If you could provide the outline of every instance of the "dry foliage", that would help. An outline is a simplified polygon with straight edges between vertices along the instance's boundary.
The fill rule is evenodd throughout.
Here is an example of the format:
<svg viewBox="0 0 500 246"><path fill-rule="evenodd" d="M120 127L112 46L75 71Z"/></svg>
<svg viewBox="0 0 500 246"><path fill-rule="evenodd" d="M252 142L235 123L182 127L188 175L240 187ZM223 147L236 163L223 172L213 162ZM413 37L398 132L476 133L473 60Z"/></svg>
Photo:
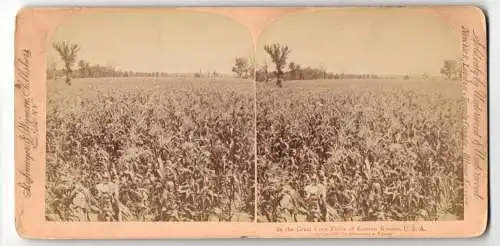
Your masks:
<svg viewBox="0 0 500 246"><path fill-rule="evenodd" d="M248 81L225 81L209 82L200 80L156 81L149 79L116 79L76 80L72 87L49 84L47 115L47 157L46 214L48 220L76 221L198 221L219 220L223 221L250 220L254 212L254 122L253 83Z"/></svg>
<svg viewBox="0 0 500 246"><path fill-rule="evenodd" d="M348 81L341 82L321 81L287 82L285 87L281 89L260 84L257 93L258 207L259 221L363 221L386 220L404 221L421 220L438 220L448 218L463 218L464 195L463 190L462 139L461 133L463 104L457 82L441 81L368 81L364 82Z"/></svg>

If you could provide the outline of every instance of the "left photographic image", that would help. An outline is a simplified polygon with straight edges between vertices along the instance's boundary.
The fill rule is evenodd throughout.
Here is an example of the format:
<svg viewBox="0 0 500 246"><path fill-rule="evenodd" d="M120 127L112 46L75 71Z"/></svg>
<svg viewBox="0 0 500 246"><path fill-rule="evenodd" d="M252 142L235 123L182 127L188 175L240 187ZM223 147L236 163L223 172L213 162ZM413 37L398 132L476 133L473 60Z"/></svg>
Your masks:
<svg viewBox="0 0 500 246"><path fill-rule="evenodd" d="M56 28L46 45L47 69L45 220L50 221L166 221L178 222L199 221L254 222L255 180L254 98L255 90L253 63L254 47L249 33L241 23L224 16L194 11L172 10L154 12L140 11L91 11L73 15Z"/></svg>

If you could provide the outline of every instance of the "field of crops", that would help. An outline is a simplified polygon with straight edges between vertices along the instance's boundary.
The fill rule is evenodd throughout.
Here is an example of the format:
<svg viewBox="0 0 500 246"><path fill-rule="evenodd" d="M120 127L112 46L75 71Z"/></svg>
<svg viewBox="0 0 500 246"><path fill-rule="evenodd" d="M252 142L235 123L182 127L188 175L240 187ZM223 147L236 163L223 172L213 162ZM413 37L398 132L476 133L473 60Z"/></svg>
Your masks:
<svg viewBox="0 0 500 246"><path fill-rule="evenodd" d="M62 81L49 81L47 103L46 220L63 221L253 221L256 208L259 222L291 221L428 220L446 220L463 219L462 113L463 107L457 82L397 80L285 81L283 88L278 88L270 83L257 83L257 93L253 81L232 79L205 80L201 78L103 78L99 79L76 79L70 87ZM254 187L258 183L256 198Z"/></svg>
<svg viewBox="0 0 500 246"><path fill-rule="evenodd" d="M290 221L364 221L387 220L401 221L424 220L450 220L463 219L463 180L461 123L463 106L458 82L446 81L379 80L365 81L286 81L281 89L262 83L257 85L257 144L258 222Z"/></svg>
<svg viewBox="0 0 500 246"><path fill-rule="evenodd" d="M246 80L226 79L209 80L190 78L104 78L100 79L75 79L70 87L62 81L48 81L47 114L46 219L61 221L252 221L254 213L254 159L254 82Z"/></svg>

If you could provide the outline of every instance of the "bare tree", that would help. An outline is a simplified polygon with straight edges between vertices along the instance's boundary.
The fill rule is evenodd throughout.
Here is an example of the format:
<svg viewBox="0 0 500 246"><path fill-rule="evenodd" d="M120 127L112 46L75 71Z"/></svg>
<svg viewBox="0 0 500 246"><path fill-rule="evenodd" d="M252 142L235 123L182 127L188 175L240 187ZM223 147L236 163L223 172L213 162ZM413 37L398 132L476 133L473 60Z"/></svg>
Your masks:
<svg viewBox="0 0 500 246"><path fill-rule="evenodd" d="M77 44L71 44L71 43L67 41L63 41L63 42L54 43L53 45L54 49L58 52L61 58L65 65L64 64L63 72L65 73L66 77L66 83L70 85L71 85L71 80L72 68L74 65L76 61L76 55L80 48Z"/></svg>
<svg viewBox="0 0 500 246"><path fill-rule="evenodd" d="M291 51L287 45L284 45L277 43L269 45L269 44L264 46L264 49L270 57L276 68L276 80L277 78L276 84L278 87L282 87L282 83L281 79L283 74L284 74L283 70L286 64L286 61Z"/></svg>

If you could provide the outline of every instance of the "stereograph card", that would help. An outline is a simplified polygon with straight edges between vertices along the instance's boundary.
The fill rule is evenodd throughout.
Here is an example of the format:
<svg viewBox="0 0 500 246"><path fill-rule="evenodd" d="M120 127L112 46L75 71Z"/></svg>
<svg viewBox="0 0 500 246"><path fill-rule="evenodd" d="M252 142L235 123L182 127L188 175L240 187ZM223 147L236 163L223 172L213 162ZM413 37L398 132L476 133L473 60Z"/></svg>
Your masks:
<svg viewBox="0 0 500 246"><path fill-rule="evenodd" d="M64 239L175 238L305 238L468 237L479 236L486 230L488 213L487 36L486 19L482 10L473 6L408 7L227 7L137 8L24 8L17 14L15 40L15 103L16 229L23 238Z"/></svg>

